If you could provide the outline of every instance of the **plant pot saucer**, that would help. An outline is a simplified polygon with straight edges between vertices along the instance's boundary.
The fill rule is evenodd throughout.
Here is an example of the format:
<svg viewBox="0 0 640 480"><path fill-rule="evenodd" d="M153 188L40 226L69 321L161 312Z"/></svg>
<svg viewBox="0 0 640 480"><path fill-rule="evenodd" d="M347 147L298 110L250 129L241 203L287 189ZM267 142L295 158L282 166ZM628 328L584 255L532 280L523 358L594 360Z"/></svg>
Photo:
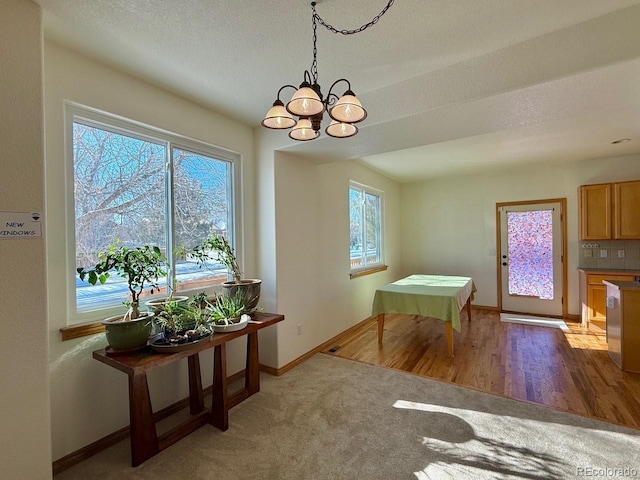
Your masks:
<svg viewBox="0 0 640 480"><path fill-rule="evenodd" d="M208 341L212 333L210 333L197 339L192 341L178 344L166 344L160 335L154 340L150 344L151 348L156 352L161 353L175 353L190 349L201 343Z"/></svg>
<svg viewBox="0 0 640 480"><path fill-rule="evenodd" d="M250 318L249 315L242 315L244 316L237 322L226 325L220 325L214 324L211 326L214 332L221 333L233 332L241 330L245 328L248 324Z"/></svg>
<svg viewBox="0 0 640 480"><path fill-rule="evenodd" d="M111 356L125 355L144 351L147 349L147 345L135 348L123 350L115 350L109 345L105 347L105 351L106 355Z"/></svg>

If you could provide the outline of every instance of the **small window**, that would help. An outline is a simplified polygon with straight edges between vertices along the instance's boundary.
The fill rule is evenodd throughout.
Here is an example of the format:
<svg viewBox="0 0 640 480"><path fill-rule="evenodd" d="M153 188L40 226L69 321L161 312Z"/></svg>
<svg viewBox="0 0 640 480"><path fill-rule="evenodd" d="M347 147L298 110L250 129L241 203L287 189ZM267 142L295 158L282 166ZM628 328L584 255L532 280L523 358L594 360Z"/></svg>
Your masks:
<svg viewBox="0 0 640 480"><path fill-rule="evenodd" d="M350 220L350 255L351 273L378 267L384 264L383 251L383 240L382 236L383 228L382 222L383 200L383 192L361 184L350 182L349 198Z"/></svg>
<svg viewBox="0 0 640 480"><path fill-rule="evenodd" d="M158 246L167 257L169 276L159 281L162 294L171 286L174 291L201 290L228 281L228 269L214 261L200 269L195 261L176 256L177 249L183 246L190 249L213 233L224 235L234 243L234 168L236 156L220 149L146 127L75 108L70 109L73 161L73 211L75 215L73 238L75 268L91 266L97 262L97 255L117 239L125 246L135 247L147 244ZM120 307L127 294L126 281L114 275L107 284L92 286L75 278L75 315L70 312L77 322L85 320L90 312Z"/></svg>

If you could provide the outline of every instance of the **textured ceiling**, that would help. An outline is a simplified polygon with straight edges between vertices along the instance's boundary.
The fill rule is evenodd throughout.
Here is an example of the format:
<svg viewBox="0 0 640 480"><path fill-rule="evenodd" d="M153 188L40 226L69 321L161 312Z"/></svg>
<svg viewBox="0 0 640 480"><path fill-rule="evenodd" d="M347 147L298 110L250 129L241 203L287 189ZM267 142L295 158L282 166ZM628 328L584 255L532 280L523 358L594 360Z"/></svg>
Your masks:
<svg viewBox="0 0 640 480"><path fill-rule="evenodd" d="M640 152L640 18L640 0L398 0L375 26L357 35L341 36L318 27L318 78L325 91L336 78L347 77L370 114L356 137L342 141L326 137L307 143L293 145L284 132L259 131L273 146L323 162L356 158L403 182L523 162L559 162ZM44 8L45 38L70 47L250 125L258 125L282 84L298 84L312 59L311 8L307 0L179 0L35 0ZM388 0L320 0L316 11L336 28L353 29L367 22L385 6ZM611 141L625 137L634 141L612 146Z"/></svg>

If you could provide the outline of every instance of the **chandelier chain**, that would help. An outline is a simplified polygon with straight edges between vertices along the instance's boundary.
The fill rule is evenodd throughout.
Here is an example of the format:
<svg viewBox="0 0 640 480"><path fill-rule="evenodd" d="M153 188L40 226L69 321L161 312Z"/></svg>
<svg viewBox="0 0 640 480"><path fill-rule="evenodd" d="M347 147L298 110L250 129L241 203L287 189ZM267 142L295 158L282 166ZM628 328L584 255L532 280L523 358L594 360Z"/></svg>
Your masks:
<svg viewBox="0 0 640 480"><path fill-rule="evenodd" d="M317 65L317 26L315 10L315 6L311 5L314 10L312 17L313 29L313 59L311 69L311 75L314 83L317 83L318 76Z"/></svg>
<svg viewBox="0 0 640 480"><path fill-rule="evenodd" d="M293 128L288 135L291 139L299 141L307 141L316 139L319 135L325 112L332 118L325 131L329 136L337 138L349 138L359 133L356 125L367 117L367 112L364 108L351 89L351 82L346 78L340 78L332 83L324 99L318 80L317 49L317 29L318 23L333 33L345 35L351 35L359 33L376 24L395 2L395 0L387 0L387 4L380 13L368 22L356 29L338 29L321 18L316 11L316 1L311 1L312 13L313 41L313 58L310 70L304 70L304 78L298 89L290 84L282 86L278 91L277 97L261 124L267 128L280 130ZM297 91L286 105L279 99L282 91L288 87ZM342 96L338 96L334 91L334 87L345 82L347 88Z"/></svg>
<svg viewBox="0 0 640 480"><path fill-rule="evenodd" d="M376 24L387 11L394 4L395 0L389 0L387 4L379 14L375 16L372 20L356 29L349 30L345 29L338 29L324 21L316 11L316 1L311 2L312 12L313 38L313 59L310 72L312 81L317 84L318 75L317 64L317 22L333 33L345 35L351 35L359 33Z"/></svg>
<svg viewBox="0 0 640 480"><path fill-rule="evenodd" d="M356 29L349 30L345 29L338 29L324 21L315 10L315 2L312 2L313 18L330 31L337 34L347 35L351 35L359 33L376 24L380 19L388 10L393 4L394 4L395 0L389 0L387 4L380 13L376 16L369 22L363 25ZM314 22L314 36L315 34L315 20Z"/></svg>

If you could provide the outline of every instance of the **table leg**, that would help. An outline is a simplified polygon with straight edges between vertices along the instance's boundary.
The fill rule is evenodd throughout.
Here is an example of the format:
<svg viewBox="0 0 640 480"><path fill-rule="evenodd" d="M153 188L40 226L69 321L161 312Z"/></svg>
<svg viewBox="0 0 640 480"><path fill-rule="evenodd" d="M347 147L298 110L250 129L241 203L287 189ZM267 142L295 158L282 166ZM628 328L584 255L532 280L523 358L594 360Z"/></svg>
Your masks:
<svg viewBox="0 0 640 480"><path fill-rule="evenodd" d="M192 416L204 410L204 396L202 388L201 371L199 361L199 354L197 353L188 357L189 388L190 412Z"/></svg>
<svg viewBox="0 0 640 480"><path fill-rule="evenodd" d="M471 297L469 297L467 301L466 307L467 305L468 320L471 321Z"/></svg>
<svg viewBox="0 0 640 480"><path fill-rule="evenodd" d="M151 457L159 452L159 445L147 381L146 373L129 375L129 394L130 416L130 433L132 466L138 466Z"/></svg>
<svg viewBox="0 0 640 480"><path fill-rule="evenodd" d="M260 391L259 355L258 344L258 331L248 334L247 339L246 365L245 376L245 388L247 389L248 395L252 395Z"/></svg>
<svg viewBox="0 0 640 480"><path fill-rule="evenodd" d="M447 342L449 358L454 356L453 329L453 325L451 321L447 321L449 322L446 322L446 328Z"/></svg>
<svg viewBox="0 0 640 480"><path fill-rule="evenodd" d="M228 412L229 408L228 395L226 365L226 347L224 343L214 347L214 364L212 410L210 423L221 430L225 432L228 428Z"/></svg>
<svg viewBox="0 0 640 480"><path fill-rule="evenodd" d="M384 330L384 325L385 315L384 313L380 313L377 317L378 327L378 344L379 348L382 347L382 342Z"/></svg>

